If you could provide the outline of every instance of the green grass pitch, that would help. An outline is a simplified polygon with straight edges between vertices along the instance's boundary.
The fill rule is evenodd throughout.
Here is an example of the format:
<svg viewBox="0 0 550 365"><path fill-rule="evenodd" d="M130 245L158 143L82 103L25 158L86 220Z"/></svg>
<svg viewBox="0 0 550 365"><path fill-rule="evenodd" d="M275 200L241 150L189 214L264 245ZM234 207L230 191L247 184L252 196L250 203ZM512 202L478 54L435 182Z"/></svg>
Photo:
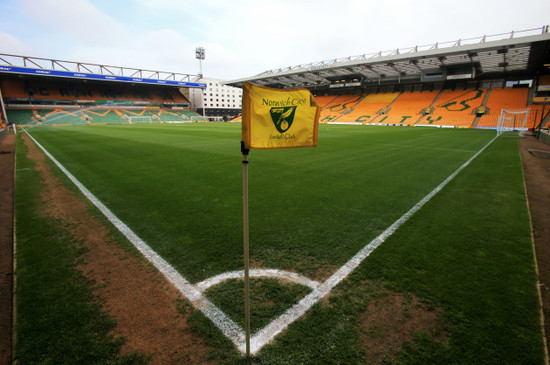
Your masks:
<svg viewBox="0 0 550 365"><path fill-rule="evenodd" d="M416 295L429 306L443 309L439 322L448 340L441 342L421 333L399 351L394 362L485 363L543 363L543 354L531 237L516 136L503 135L487 149L368 258L345 282L337 286L326 303L319 303L256 356L262 363L313 362L318 358L330 363L362 363L368 360L360 339L360 318L379 287ZM449 129L320 125L318 148L250 151L249 162L250 260L257 267L291 271L323 281L495 137L495 131ZM180 125L36 127L28 131L115 214L193 284L226 271L242 270L242 177L240 149L240 124L198 124ZM309 290L268 280L254 282L256 310L255 329L264 326L286 308L276 305L261 305L272 297L289 307ZM236 279L206 291L208 297L242 326L242 287ZM197 329L216 350L218 360L239 361L239 354L198 311L192 316Z"/></svg>

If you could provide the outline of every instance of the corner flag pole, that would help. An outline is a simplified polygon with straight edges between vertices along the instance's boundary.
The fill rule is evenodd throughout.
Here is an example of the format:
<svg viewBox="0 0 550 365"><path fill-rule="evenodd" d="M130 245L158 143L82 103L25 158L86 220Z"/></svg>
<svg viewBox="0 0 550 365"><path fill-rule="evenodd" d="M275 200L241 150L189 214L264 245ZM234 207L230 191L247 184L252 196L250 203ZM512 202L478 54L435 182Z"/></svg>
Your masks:
<svg viewBox="0 0 550 365"><path fill-rule="evenodd" d="M320 108L310 91L306 89L295 89L281 90L255 85L247 82L243 85L242 106L242 129L241 150L243 157L243 225L244 260L245 324L246 358L250 359L250 308L249 285L249 228L248 205L248 157L249 149L272 149L302 147L316 147Z"/></svg>
<svg viewBox="0 0 550 365"><path fill-rule="evenodd" d="M241 150L243 157L242 164L243 162L243 233L244 255L244 274L245 308L245 319L246 353L246 357L250 358L250 311L249 288L249 239L248 206L248 157L249 149L245 148L245 144L241 140Z"/></svg>

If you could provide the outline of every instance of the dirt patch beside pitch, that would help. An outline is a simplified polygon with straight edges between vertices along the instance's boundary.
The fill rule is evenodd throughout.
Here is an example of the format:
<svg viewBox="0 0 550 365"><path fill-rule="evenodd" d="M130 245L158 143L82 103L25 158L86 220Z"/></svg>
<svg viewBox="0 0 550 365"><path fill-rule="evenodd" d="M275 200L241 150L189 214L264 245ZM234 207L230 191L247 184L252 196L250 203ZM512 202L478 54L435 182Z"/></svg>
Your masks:
<svg viewBox="0 0 550 365"><path fill-rule="evenodd" d="M15 136L7 134L7 132L0 132L0 245L0 364L11 364L12 352L12 344L13 276L13 208L14 188L13 184L15 160Z"/></svg>
<svg viewBox="0 0 550 365"><path fill-rule="evenodd" d="M126 340L121 349L121 353L136 352L151 355L150 364L162 364L203 363L208 349L197 335L192 332L185 316L178 311L177 301L181 299L179 293L150 265L142 259L135 257L116 244L109 229L96 217L89 212L87 203L77 197L55 176L46 162L44 155L25 135L24 139L28 150L28 157L35 162L43 182L43 189L41 196L45 203L46 213L60 220L67 230L88 249L79 268L84 274L95 282L94 292L104 309L118 323L112 334L119 336L123 336Z"/></svg>
<svg viewBox="0 0 550 365"><path fill-rule="evenodd" d="M534 242L541 292L542 305L545 319L545 331L547 340L550 334L550 159L542 158L543 154L539 151L546 151L550 153L550 145L547 144L531 136L520 139L520 149L522 158L525 181L528 199L529 209L531 214Z"/></svg>
<svg viewBox="0 0 550 365"><path fill-rule="evenodd" d="M377 364L392 361L405 342L414 340L415 334L425 333L438 342L446 343L448 339L438 323L442 310L438 308L428 308L412 293L399 293L389 291L383 295L372 300L366 311L362 313L360 320L361 339L370 361Z"/></svg>

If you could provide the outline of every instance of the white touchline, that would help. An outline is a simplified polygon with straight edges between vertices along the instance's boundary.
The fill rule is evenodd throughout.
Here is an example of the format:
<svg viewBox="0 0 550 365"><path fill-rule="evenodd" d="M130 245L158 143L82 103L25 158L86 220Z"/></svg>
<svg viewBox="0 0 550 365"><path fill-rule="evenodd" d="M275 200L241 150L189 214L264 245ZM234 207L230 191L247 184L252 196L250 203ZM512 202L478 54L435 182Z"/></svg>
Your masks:
<svg viewBox="0 0 550 365"><path fill-rule="evenodd" d="M139 237L124 223L117 217L82 184L41 145L24 129L24 131L34 142L61 170L77 187L126 238L176 287L192 304L195 307L200 310L232 341L238 346L245 343L245 335L243 330L222 311L202 295L202 293L198 290Z"/></svg>
<svg viewBox="0 0 550 365"><path fill-rule="evenodd" d="M383 232L364 247L322 284L295 274L272 269L256 270L251 270L251 276L261 277L270 276L287 279L310 287L314 290L272 322L254 334L250 341L250 353L254 354L300 317L316 303L326 295L360 265L363 260L367 257L415 213L419 210L490 145L499 137L496 136L415 205L398 219ZM222 311L202 295L202 292L211 286L228 279L243 277L243 271L235 271L218 275L193 285L182 276L107 208L24 129L23 130L34 142L66 175L79 189L109 220L188 300L217 326L237 347L241 353L246 353L245 334L242 328L233 321Z"/></svg>

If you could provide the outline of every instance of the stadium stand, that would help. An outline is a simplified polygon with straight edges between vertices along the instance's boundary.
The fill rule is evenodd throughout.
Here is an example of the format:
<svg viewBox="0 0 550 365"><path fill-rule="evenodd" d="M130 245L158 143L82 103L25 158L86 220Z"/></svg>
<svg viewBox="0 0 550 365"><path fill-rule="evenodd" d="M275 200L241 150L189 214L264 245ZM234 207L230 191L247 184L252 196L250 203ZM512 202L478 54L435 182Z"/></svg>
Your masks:
<svg viewBox="0 0 550 365"><path fill-rule="evenodd" d="M332 96L332 100L322 109L319 121L322 123L334 122L343 115L349 113L352 109L364 96L358 95L341 95L337 97Z"/></svg>
<svg viewBox="0 0 550 365"><path fill-rule="evenodd" d="M84 110L82 113L90 123L118 123L127 122L127 117L126 119L127 114L123 110L115 109L90 109L88 110Z"/></svg>
<svg viewBox="0 0 550 365"><path fill-rule="evenodd" d="M181 114L180 114L176 111L161 110L159 109L153 116L157 119L164 122L174 122L178 121L187 120L187 118L183 118Z"/></svg>
<svg viewBox="0 0 550 365"><path fill-rule="evenodd" d="M503 108L523 109L530 108L529 122L525 125L526 129L536 125L541 111L540 105L550 105L550 69L549 64L550 27L546 25L540 28L535 28L449 42L349 56L268 70L256 75L228 81L227 85L241 87L248 82L279 89L306 88L313 92L322 108L320 123L378 124L465 128L497 128L498 116ZM528 89L528 93L511 106L500 100L498 88ZM380 100L378 106L371 98L382 97L375 95L401 93L394 99ZM544 119L543 128L550 124L550 119Z"/></svg>
<svg viewBox="0 0 550 365"><path fill-rule="evenodd" d="M543 106L534 104L528 106L528 88L509 88L457 90L396 92L392 93L373 93L366 95L331 95L317 96L316 100L322 107L320 123L349 123L463 127L496 128L500 114L502 109L530 109L528 128L534 128L541 122ZM49 102L42 102L37 105L29 104L7 105L6 112L9 120L17 124L79 124L128 123L131 117L149 117L151 122L184 122L202 120L202 116L189 109L175 109L158 106L139 105L144 99L134 100L138 105L128 104L125 108L114 100L109 100L104 103L85 103L80 106L78 100L72 98L70 105L57 105L58 99L53 99ZM2 87L8 85L8 92L3 91L11 97L6 100L12 103L18 98L29 94L22 94L20 89L10 88L13 84L2 80ZM486 112L474 126L475 109L484 105ZM36 93L46 93L46 87ZM488 102L482 104L485 95ZM232 121L240 121L239 117ZM549 123L545 121L543 128Z"/></svg>
<svg viewBox="0 0 550 365"><path fill-rule="evenodd" d="M498 119L502 109L515 110L527 108L528 92L530 91L526 88L496 88L492 89L486 106L488 111L488 113L482 116L478 124L478 127L496 127L498 123Z"/></svg>
<svg viewBox="0 0 550 365"><path fill-rule="evenodd" d="M315 98L317 102L321 108L325 108L328 104L335 100L338 97L335 95L324 95L320 96L316 96Z"/></svg>
<svg viewBox="0 0 550 365"><path fill-rule="evenodd" d="M395 100L399 93L382 93L380 94L370 94L364 97L354 108L350 113L349 113L340 119L344 122L353 122L366 124L367 123L372 123L384 118L389 106Z"/></svg>
<svg viewBox="0 0 550 365"><path fill-rule="evenodd" d="M202 116L198 115L196 112L189 110L172 110L160 109L158 113L158 119L163 122L174 122L191 121L202 120Z"/></svg>
<svg viewBox="0 0 550 365"><path fill-rule="evenodd" d="M531 108L527 128L532 128L540 123L543 109L541 105L528 105L528 88L506 88L446 90L393 92L387 93L373 93L365 95L327 95L317 96L316 100L322 108L320 123L349 123L432 126L468 128L496 128L501 109L522 109ZM550 123L546 120L542 127ZM483 109L485 114L481 113Z"/></svg>
<svg viewBox="0 0 550 365"><path fill-rule="evenodd" d="M475 109L481 106L486 90L482 89L472 89L468 90L443 90L434 105L433 113L429 113L418 125L436 125L454 127L471 127L476 116Z"/></svg>
<svg viewBox="0 0 550 365"><path fill-rule="evenodd" d="M480 89L425 91L413 91L398 93L373 93L366 95L327 95L315 97L319 104L323 105L320 119L321 123L350 123L428 126L496 128L501 109L527 109L528 88L495 88L490 90ZM527 128L532 128L540 122L542 110L542 105L530 105L531 111ZM485 107L485 115L481 116L475 126L476 110L481 107Z"/></svg>
<svg viewBox="0 0 550 365"><path fill-rule="evenodd" d="M2 79L0 85L5 98L20 102L57 101L73 101L75 100L97 102L107 101L116 102L130 102L183 104L189 108L190 102L174 88L166 88L162 90L158 88L146 87L142 86L138 89L129 85L116 85L76 83L72 81L52 81L46 82L42 81L9 79Z"/></svg>
<svg viewBox="0 0 550 365"><path fill-rule="evenodd" d="M11 123L20 124L28 124L34 121L33 116L34 118L34 112L30 109L12 109L8 108L7 107L6 112L8 118Z"/></svg>
<svg viewBox="0 0 550 365"><path fill-rule="evenodd" d="M431 106L439 91L420 91L418 92L405 92L400 95L391 106L384 123L388 124L405 125L413 125L417 123L422 116L422 111Z"/></svg>
<svg viewBox="0 0 550 365"><path fill-rule="evenodd" d="M87 83L77 82L73 80L47 80L3 78L0 82L0 86L6 103L6 112L9 120L17 124L46 124L50 125L75 124L92 124L144 122L174 122L197 121L203 119L200 115L190 109L190 104L187 98L175 88L143 86L137 87L131 84L95 83L91 82Z"/></svg>
<svg viewBox="0 0 550 365"><path fill-rule="evenodd" d="M533 104L529 106L530 111L528 125L527 123L527 128L534 128L538 127L541 122L541 119L544 119L544 116L542 115L543 111L545 112L545 117L548 113L548 110L545 111L543 110L543 106L541 105ZM543 128L544 126L544 122L542 126Z"/></svg>
<svg viewBox="0 0 550 365"><path fill-rule="evenodd" d="M181 113L182 117L186 117L191 120L202 120L204 119L202 116L191 110L181 110Z"/></svg>
<svg viewBox="0 0 550 365"><path fill-rule="evenodd" d="M137 122L131 117L146 117L144 121L153 123L166 122L181 122L202 120L203 118L195 112L187 110L179 111L175 111L161 108L151 109L146 108L136 109L104 108L76 108L67 109L61 108L51 109L9 108L7 111L9 120L19 125L28 125L37 123L45 125L50 124L54 125L69 124L103 124L124 123Z"/></svg>
<svg viewBox="0 0 550 365"><path fill-rule="evenodd" d="M43 124L68 124L83 123L82 114L79 114L77 110L72 110L54 109L52 110L44 109L39 111L35 110L33 111L37 119L41 120Z"/></svg>

